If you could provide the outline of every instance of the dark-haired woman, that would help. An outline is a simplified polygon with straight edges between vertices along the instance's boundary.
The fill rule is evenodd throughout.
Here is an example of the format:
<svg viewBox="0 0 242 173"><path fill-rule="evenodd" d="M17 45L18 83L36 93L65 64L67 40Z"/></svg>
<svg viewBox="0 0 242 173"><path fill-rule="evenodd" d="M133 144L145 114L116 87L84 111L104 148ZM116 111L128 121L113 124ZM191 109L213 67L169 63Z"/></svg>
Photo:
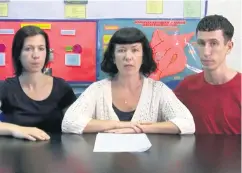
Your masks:
<svg viewBox="0 0 242 173"><path fill-rule="evenodd" d="M105 52L103 61L101 65L102 70L109 74L109 78L91 84L77 100L74 104L71 105L65 114L62 124L62 131L66 133L74 133L78 134L94 132L125 133L155 133L178 134L193 134L195 130L194 120L189 110L180 102L172 91L163 83L159 81L155 81L147 77L151 73L156 70L156 65L152 57L152 50L146 37L141 31L135 28L122 28L114 33Z"/></svg>
<svg viewBox="0 0 242 173"><path fill-rule="evenodd" d="M32 140L48 140L50 137L48 133L61 133L61 124L65 110L77 99L72 89L63 79L46 75L43 72L45 67L49 60L49 41L48 36L44 31L37 27L33 26L25 26L17 31L14 37L12 48L12 60L15 71L15 76L6 79L0 89L0 109L4 115L3 120L0 124L0 135L9 135L18 138L22 138Z"/></svg>

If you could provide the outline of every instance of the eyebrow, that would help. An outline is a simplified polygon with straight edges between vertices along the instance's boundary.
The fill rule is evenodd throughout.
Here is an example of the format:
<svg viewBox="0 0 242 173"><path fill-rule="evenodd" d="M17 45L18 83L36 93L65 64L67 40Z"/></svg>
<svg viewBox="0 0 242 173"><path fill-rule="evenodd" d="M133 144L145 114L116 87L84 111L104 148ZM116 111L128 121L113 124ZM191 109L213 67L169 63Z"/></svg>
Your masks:
<svg viewBox="0 0 242 173"><path fill-rule="evenodd" d="M118 45L117 48L126 48L125 45ZM140 47L138 44L134 44L136 45L132 45L131 48Z"/></svg>
<svg viewBox="0 0 242 173"><path fill-rule="evenodd" d="M133 47L139 47L139 45L137 44L135 45L131 46Z"/></svg>
<svg viewBox="0 0 242 173"><path fill-rule="evenodd" d="M201 39L196 40L201 42L202 40L203 42L206 41L220 41L214 38L211 39L206 39L208 40Z"/></svg>
<svg viewBox="0 0 242 173"><path fill-rule="evenodd" d="M29 47L27 46L33 47L33 45L25 45L25 47ZM39 47L43 47L41 46L45 47L45 45L37 45Z"/></svg>

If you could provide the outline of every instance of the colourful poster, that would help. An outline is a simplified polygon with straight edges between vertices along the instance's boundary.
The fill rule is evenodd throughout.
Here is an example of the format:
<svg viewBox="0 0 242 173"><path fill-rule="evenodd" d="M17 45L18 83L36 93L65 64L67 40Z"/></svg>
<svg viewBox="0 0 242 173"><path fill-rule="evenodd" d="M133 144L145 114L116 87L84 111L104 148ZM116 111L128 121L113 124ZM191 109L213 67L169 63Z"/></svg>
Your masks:
<svg viewBox="0 0 242 173"><path fill-rule="evenodd" d="M0 45L3 44L6 46L4 53L3 51L1 56L0 75L0 80L3 80L7 77L13 76L13 70L11 54L12 41L15 33L19 29L24 26L29 25L34 25L38 26L42 28L46 31L49 36L51 50L50 55L50 61L48 64L46 71L50 71L53 76L64 78L66 81L76 83L87 83L91 82L96 81L96 45L97 41L96 34L96 22L88 21L67 21L63 22L55 21L51 21L47 21L37 22L33 22L15 21L17 22L9 21L0 21Z"/></svg>
<svg viewBox="0 0 242 173"><path fill-rule="evenodd" d="M105 78L107 75L100 71L100 65L104 51L107 46L110 39L112 35L118 28L127 27L136 27L142 30L145 34L149 40L153 51L153 57L158 67L157 71L150 75L150 77L156 80L160 80L164 82L168 82L174 80L181 80L186 76L192 74L201 72L201 66L195 45L196 45L195 34L196 27L199 20L197 19L191 19L187 20L183 19L174 19L170 20L166 19L152 20L129 20L131 19L123 20L111 20L100 20L98 24L99 30L99 40L102 40L102 42L99 46L98 57L98 79Z"/></svg>

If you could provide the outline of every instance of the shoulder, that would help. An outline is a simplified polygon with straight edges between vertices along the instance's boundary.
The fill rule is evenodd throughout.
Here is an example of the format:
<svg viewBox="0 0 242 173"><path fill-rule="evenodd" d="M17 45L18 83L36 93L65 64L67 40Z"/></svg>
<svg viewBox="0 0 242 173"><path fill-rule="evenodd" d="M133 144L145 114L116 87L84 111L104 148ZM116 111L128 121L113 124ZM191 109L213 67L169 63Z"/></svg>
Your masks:
<svg viewBox="0 0 242 173"><path fill-rule="evenodd" d="M12 78L7 78L2 82L0 84L0 100L4 98L8 97L8 95L11 91L15 91L15 94L18 93L20 86L18 80L18 78L16 77L10 77Z"/></svg>
<svg viewBox="0 0 242 173"><path fill-rule="evenodd" d="M3 84L8 85L13 85L18 84L18 77L9 77L11 78L6 78L4 82L3 83Z"/></svg>
<svg viewBox="0 0 242 173"><path fill-rule="evenodd" d="M54 82L55 82L61 85L68 85L68 84L63 78L57 77L52 77Z"/></svg>
<svg viewBox="0 0 242 173"><path fill-rule="evenodd" d="M234 77L234 81L238 82L241 86L241 77L242 77L240 72L237 72L236 76Z"/></svg>
<svg viewBox="0 0 242 173"><path fill-rule="evenodd" d="M186 76L181 82L183 84L190 84L195 82L199 82L199 81L203 80L203 76L204 76L203 72L199 73Z"/></svg>
<svg viewBox="0 0 242 173"><path fill-rule="evenodd" d="M229 90L233 89L235 90L239 90L240 93L241 91L241 74L242 73L238 72L237 73L231 80L224 84L224 86L227 86L225 87L220 87L224 89L229 89Z"/></svg>
<svg viewBox="0 0 242 173"><path fill-rule="evenodd" d="M165 84L161 81L157 81L153 79L149 78L145 78L145 79L148 84L148 88L150 91L151 89L153 93L155 93L169 90L171 89Z"/></svg>
<svg viewBox="0 0 242 173"><path fill-rule="evenodd" d="M152 92L152 99L161 101L161 103L168 102L174 102L172 101L176 102L177 98L175 94L172 89L169 88L166 84L161 81L156 81L152 79L148 78L147 79L148 83L148 87L147 90Z"/></svg>
<svg viewBox="0 0 242 173"><path fill-rule="evenodd" d="M204 83L204 73L202 72L200 73L194 74L186 76L178 85L175 89L174 91L177 92L179 90L189 89L196 88L200 88L200 85L201 87Z"/></svg>
<svg viewBox="0 0 242 173"><path fill-rule="evenodd" d="M111 81L110 78L107 78L100 80L92 83L92 84L89 85L88 89L95 90L102 90L106 87L109 86Z"/></svg>
<svg viewBox="0 0 242 173"><path fill-rule="evenodd" d="M53 77L53 83L52 96L54 96L59 99L60 98L61 98L67 101L71 99L72 100L76 99L74 98L76 97L72 88L64 79L57 77Z"/></svg>
<svg viewBox="0 0 242 173"><path fill-rule="evenodd" d="M71 87L63 78L57 77L53 77L53 83L54 87L58 88L62 90L66 90L71 89Z"/></svg>
<svg viewBox="0 0 242 173"><path fill-rule="evenodd" d="M11 89L11 90L15 88L21 86L19 84L18 77L9 77L11 78L6 78L1 84L0 82L0 87L3 88L7 89Z"/></svg>
<svg viewBox="0 0 242 173"><path fill-rule="evenodd" d="M92 83L84 90L78 98L79 102L80 101L84 99L88 99L86 98L93 100L95 99L93 99L94 97L97 98L101 96L102 97L106 94L104 94L108 87L110 86L111 80L107 78L108 79L103 79Z"/></svg>

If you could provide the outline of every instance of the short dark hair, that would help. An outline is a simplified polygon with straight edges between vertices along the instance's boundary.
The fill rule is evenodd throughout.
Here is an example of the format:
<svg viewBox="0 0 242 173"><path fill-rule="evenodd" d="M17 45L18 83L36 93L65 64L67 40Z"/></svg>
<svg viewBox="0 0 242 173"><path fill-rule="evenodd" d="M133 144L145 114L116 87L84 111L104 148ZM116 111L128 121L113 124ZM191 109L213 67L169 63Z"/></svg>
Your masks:
<svg viewBox="0 0 242 173"><path fill-rule="evenodd" d="M35 36L40 34L41 35L45 38L46 50L46 57L44 66L42 70L43 73L45 67L49 60L49 49L50 47L48 35L41 29L38 27L28 25L30 26L25 26L19 29L16 33L13 40L12 47L12 56L13 64L16 76L20 76L21 75L23 71L23 67L21 62L20 59L21 52L24 44L25 39L28 37Z"/></svg>
<svg viewBox="0 0 242 173"><path fill-rule="evenodd" d="M210 32L211 31L222 30L225 41L226 42L232 39L234 32L234 28L230 21L226 18L220 15L218 15L214 14L216 15L211 15L207 16L200 20L200 21L197 26L196 30L196 34L199 31L206 31Z"/></svg>
<svg viewBox="0 0 242 173"><path fill-rule="evenodd" d="M104 54L104 56L103 60L101 64L101 69L102 71L108 73L112 78L116 73L117 75L118 71L117 67L114 63L114 55L115 45L118 44L126 44L141 43L142 45L143 53L142 64L140 68L140 71L143 75L148 76L153 72L156 70L157 66L152 56L153 56L152 49L150 46L148 39L146 37L143 32L136 28L132 27L126 27L120 29L114 33L112 37Z"/></svg>

